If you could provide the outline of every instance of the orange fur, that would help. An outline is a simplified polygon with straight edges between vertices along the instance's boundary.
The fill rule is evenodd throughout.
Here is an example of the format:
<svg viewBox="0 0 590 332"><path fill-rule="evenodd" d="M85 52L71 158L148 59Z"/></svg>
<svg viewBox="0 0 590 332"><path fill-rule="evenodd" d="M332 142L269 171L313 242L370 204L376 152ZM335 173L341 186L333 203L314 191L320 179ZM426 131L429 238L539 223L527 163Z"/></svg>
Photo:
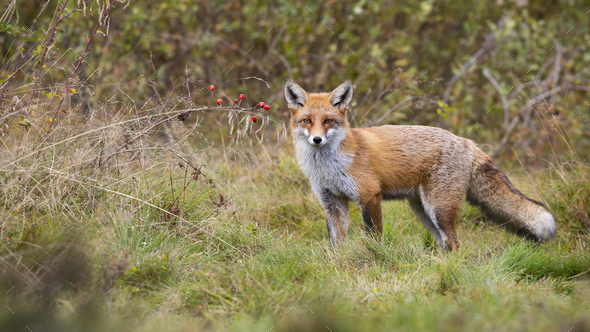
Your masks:
<svg viewBox="0 0 590 332"><path fill-rule="evenodd" d="M554 235L556 227L553 217L542 204L529 199L514 188L505 176L493 166L489 157L471 141L439 128L420 126L386 126L363 128L351 128L346 115L352 95L352 85L349 80L330 93L308 93L292 81L286 81L285 95L292 113L290 125L300 166L309 179L315 194L325 208L330 239L334 244L344 239L347 227L348 202L352 200L360 205L366 228L373 235L380 238L382 231L381 200L406 198L422 223L433 235L442 248L455 249L459 247L455 224L461 202L467 198L469 202L481 206L483 211L494 220L501 222L508 220L508 228L536 240L547 240ZM487 187L496 189L486 192Z"/></svg>

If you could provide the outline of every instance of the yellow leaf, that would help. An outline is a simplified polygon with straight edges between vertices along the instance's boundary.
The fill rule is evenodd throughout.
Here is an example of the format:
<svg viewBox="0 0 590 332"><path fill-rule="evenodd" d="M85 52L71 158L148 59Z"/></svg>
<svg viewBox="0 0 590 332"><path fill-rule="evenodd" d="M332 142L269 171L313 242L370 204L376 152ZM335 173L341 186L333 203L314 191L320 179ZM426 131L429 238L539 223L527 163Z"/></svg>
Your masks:
<svg viewBox="0 0 590 332"><path fill-rule="evenodd" d="M409 60L407 59L399 59L394 62L394 65L398 67L403 67L408 65L409 64Z"/></svg>
<svg viewBox="0 0 590 332"><path fill-rule="evenodd" d="M18 123L23 126L26 127L30 126L32 123L27 119L22 119L24 120L20 120Z"/></svg>
<svg viewBox="0 0 590 332"><path fill-rule="evenodd" d="M43 68L46 68L47 66L48 65L43 65Z"/></svg>
<svg viewBox="0 0 590 332"><path fill-rule="evenodd" d="M72 93L76 93L76 90L72 88L71 91Z"/></svg>

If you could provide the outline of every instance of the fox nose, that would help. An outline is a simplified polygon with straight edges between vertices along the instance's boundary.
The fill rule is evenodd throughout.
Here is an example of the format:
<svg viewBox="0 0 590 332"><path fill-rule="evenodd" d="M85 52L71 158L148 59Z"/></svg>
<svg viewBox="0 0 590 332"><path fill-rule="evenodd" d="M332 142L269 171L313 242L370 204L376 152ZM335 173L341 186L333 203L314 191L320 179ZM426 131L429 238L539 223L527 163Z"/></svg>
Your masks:
<svg viewBox="0 0 590 332"><path fill-rule="evenodd" d="M317 136L313 138L313 142L316 144L320 144L322 142L322 138Z"/></svg>

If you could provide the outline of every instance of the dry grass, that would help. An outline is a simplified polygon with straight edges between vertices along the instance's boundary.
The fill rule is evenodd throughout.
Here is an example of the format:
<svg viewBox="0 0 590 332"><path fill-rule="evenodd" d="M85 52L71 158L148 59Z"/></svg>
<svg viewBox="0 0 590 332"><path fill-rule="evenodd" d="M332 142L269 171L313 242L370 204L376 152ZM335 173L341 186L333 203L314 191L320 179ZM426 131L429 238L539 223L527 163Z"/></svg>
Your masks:
<svg viewBox="0 0 590 332"><path fill-rule="evenodd" d="M42 116L27 126L19 125L2 139L0 172L2 209L2 303L11 310L0 314L0 324L11 330L48 327L54 329L189 330L193 328L236 329L318 330L381 329L394 325L402 329L518 329L582 327L588 325L585 280L590 268L586 206L590 195L588 167L581 163L559 164L534 174L518 172L509 175L525 193L546 203L558 218L560 229L558 239L546 245L533 245L483 222L477 209L464 205L459 233L463 243L459 253L440 254L430 236L420 225L403 202L386 203L385 239L379 244L365 237L358 208L352 208L351 239L334 252L326 239L322 211L294 160L292 148L284 139L261 144L246 135L237 148L219 147L205 140L198 125L187 126L176 120L155 126L162 119L184 113L171 106L158 114L155 109L119 108L118 113L103 113L99 107L85 117L76 110L60 116L59 123L48 132ZM172 139L161 134L167 129Z"/></svg>
<svg viewBox="0 0 590 332"><path fill-rule="evenodd" d="M13 81L0 104L0 315L0 329L13 331L110 330L116 331L207 330L316 330L320 331L385 330L550 330L583 331L589 327L590 215L590 168L579 156L576 145L556 118L538 118L552 151L550 159L534 162L544 168L510 165L508 175L525 194L546 204L559 220L558 238L546 244L531 244L486 222L476 208L463 205L458 232L463 245L458 252L442 253L403 201L384 203L384 241L377 242L365 237L359 209L352 207L350 239L335 250L328 243L322 210L297 164L283 121L288 114L275 109L269 114L255 107L259 88L237 106L214 107L217 97L231 103L238 93L255 84L269 90L270 84L254 76L227 82L212 95L203 82L179 79L166 95L158 93L155 67L153 73L132 83L149 87L154 97L141 102L119 84L108 83L112 96L103 91L97 99L93 85L78 79L75 71L61 82L47 83L40 71ZM356 124L374 121L378 113L356 108ZM419 86L415 79L398 71L401 85ZM528 126L532 112L526 97L521 112ZM368 91L362 104L372 110L383 95L371 102ZM555 141L568 148L566 152L554 150ZM397 121L405 117L398 113L389 113ZM30 57L23 65L32 66Z"/></svg>

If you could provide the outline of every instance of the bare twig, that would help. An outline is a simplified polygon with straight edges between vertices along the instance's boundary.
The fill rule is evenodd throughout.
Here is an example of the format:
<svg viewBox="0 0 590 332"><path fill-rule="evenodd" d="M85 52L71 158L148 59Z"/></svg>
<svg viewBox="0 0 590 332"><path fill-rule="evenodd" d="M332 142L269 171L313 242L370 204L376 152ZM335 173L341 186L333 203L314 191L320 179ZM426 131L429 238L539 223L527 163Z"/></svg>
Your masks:
<svg viewBox="0 0 590 332"><path fill-rule="evenodd" d="M26 112L28 112L31 103L34 95L35 91L43 66L44 61L46 56L49 49L49 46L54 36L57 29L53 29L52 33L50 37L45 45L45 49L41 58L38 65L39 67L33 84L33 88L30 95L29 100L26 107ZM62 19L62 15L69 0L66 0L60 11L60 13L56 21L55 25L58 25Z"/></svg>
<svg viewBox="0 0 590 332"><path fill-rule="evenodd" d="M486 47L482 47L466 61L459 71L459 72L454 75L449 82L443 98L443 103L447 104L449 96L450 96L451 90L454 84L476 60L480 57L485 53L487 49Z"/></svg>
<svg viewBox="0 0 590 332"><path fill-rule="evenodd" d="M155 95L156 103L157 107L156 109L158 114L160 111L160 98L159 94L157 90L156 75L156 71L155 67L153 63L153 58L151 49L149 41L149 39L146 35L146 38L148 49L150 53L150 62L152 66L153 70L153 87Z"/></svg>
<svg viewBox="0 0 590 332"><path fill-rule="evenodd" d="M309 57L323 61L328 64L328 65L338 76L340 81L344 81L345 79L342 73L335 64L325 57L317 54L309 53L303 53L299 55L301 56L305 56Z"/></svg>
<svg viewBox="0 0 590 332"><path fill-rule="evenodd" d="M90 36L85 48L76 67L75 68L73 73L67 84L65 93L69 95L70 88L81 65L84 60L84 58L87 53L89 46L97 31L99 26L102 24L100 18L99 20ZM61 106L65 98L61 98L52 120L50 124L49 129L50 131L60 111ZM105 17L108 12L112 6L117 0L112 0L109 5L105 9L100 17Z"/></svg>
<svg viewBox="0 0 590 332"><path fill-rule="evenodd" d="M535 75L535 80L540 80L543 75L547 69L552 64L550 63L554 63L554 61L555 57L551 57L544 63L538 71L536 77Z"/></svg>
<svg viewBox="0 0 590 332"><path fill-rule="evenodd" d="M292 69L289 64L285 57L277 51L276 50L272 50L272 54L273 54L282 62L286 69L288 74L289 78L293 80L294 78L292 71Z"/></svg>
<svg viewBox="0 0 590 332"><path fill-rule="evenodd" d="M444 95L443 100L444 104L447 105L451 90L454 84L473 64L479 58L487 52L491 50L497 37L494 33L491 33L486 36L482 47L474 54L464 64L458 72L450 80ZM503 28L506 16L503 14L498 23L498 27ZM442 118L439 114L438 121L439 128L442 124Z"/></svg>
<svg viewBox="0 0 590 332"><path fill-rule="evenodd" d="M502 103L504 111L504 126L507 127L509 122L509 107L506 96L502 91L501 87L497 80L495 79L493 75L490 74L488 69L484 68L482 72L485 77L491 82L500 96Z"/></svg>
<svg viewBox="0 0 590 332"><path fill-rule="evenodd" d="M559 75L561 68L562 51L562 47L560 43L556 40L554 42L556 50L556 54L553 71L551 75L552 79L552 84L553 86L557 86L559 81ZM550 102L550 106L552 109L555 102L556 94L555 96L555 94L551 96Z"/></svg>
<svg viewBox="0 0 590 332"><path fill-rule="evenodd" d="M267 52L265 56L265 58L266 60L269 56L272 50L274 50L274 48L279 39L282 34L287 28L287 26L285 25L283 25L275 37L267 48Z"/></svg>
<svg viewBox="0 0 590 332"><path fill-rule="evenodd" d="M528 87L537 85L537 84L541 83L541 81L534 79L531 81L529 81L522 84L515 88L513 92L511 92L509 96L508 95L507 100L512 100L517 94L523 90Z"/></svg>
<svg viewBox="0 0 590 332"><path fill-rule="evenodd" d="M510 124L507 128L505 133L498 147L494 152L494 156L498 156L499 152L504 146L507 142L512 132L522 116L527 112L533 108L535 104L545 99L546 98L558 93L564 89L564 86L561 86L545 92L534 98L528 101L518 112Z"/></svg>
<svg viewBox="0 0 590 332"><path fill-rule="evenodd" d="M220 38L219 37L219 41L224 45L236 51L246 58L250 60L265 76L267 80L270 75L270 74L264 67L261 63L252 56L248 54L249 52L245 51L241 48L232 44L224 39Z"/></svg>
<svg viewBox="0 0 590 332"><path fill-rule="evenodd" d="M177 117L181 114L197 111L208 114L213 114L205 112L205 110L236 110L236 108L230 107L214 107L209 106L195 109L183 110L177 112L172 116L162 119L158 121L144 130L134 137L128 140L119 146L116 151L103 161L101 161L101 164L104 164L126 146L132 143L136 140L149 132L158 126L173 119ZM261 113L263 111L252 108L239 108L238 111L249 112Z"/></svg>
<svg viewBox="0 0 590 332"><path fill-rule="evenodd" d="M384 120L399 107L403 105L405 103L412 100L416 99L420 99L436 105L438 103L434 100L429 98L417 96L413 96L405 99L399 102L395 105L382 116L373 123L366 122L361 126L364 127L368 125L377 125L383 121Z"/></svg>
<svg viewBox="0 0 590 332"><path fill-rule="evenodd" d="M511 122L506 129L506 131L498 147L494 154L496 157L508 141L513 131L520 120L523 119L523 124L522 129L527 128L534 110L535 104L549 97L550 99L548 107L552 109L558 93L564 90L570 89L582 91L588 91L584 89L579 89L581 86L572 86L569 84L564 84L553 89L543 92L534 98L529 100L518 112L516 117ZM550 75L545 80L539 81L540 78L550 63L549 61L544 64L537 74L536 79L532 82L540 82L540 90L543 91L548 85L549 80L554 86L558 84L561 67L562 47L560 43L556 40L553 41L556 49L556 55L553 59L554 68Z"/></svg>
<svg viewBox="0 0 590 332"><path fill-rule="evenodd" d="M40 41L36 41L30 48L29 51L22 56L18 63L13 72L7 79L2 88L2 92L0 94L0 102L4 98L5 92L10 83L12 79L21 68L23 64L24 59L28 57L31 53L36 48ZM80 3L76 9L70 13L64 16L59 20L49 29L44 33L41 39L45 37L50 31L53 35L60 21L65 19L71 15L75 13L84 5L94 0L87 0L84 2ZM62 12L65 7L65 3L62 9ZM67 5L67 0L66 3Z"/></svg>
<svg viewBox="0 0 590 332"><path fill-rule="evenodd" d="M192 104L191 93L189 85L190 80L188 71L188 67L189 66L185 65L185 71L187 80L186 81L186 85L188 96L187 94L188 108L192 108Z"/></svg>

